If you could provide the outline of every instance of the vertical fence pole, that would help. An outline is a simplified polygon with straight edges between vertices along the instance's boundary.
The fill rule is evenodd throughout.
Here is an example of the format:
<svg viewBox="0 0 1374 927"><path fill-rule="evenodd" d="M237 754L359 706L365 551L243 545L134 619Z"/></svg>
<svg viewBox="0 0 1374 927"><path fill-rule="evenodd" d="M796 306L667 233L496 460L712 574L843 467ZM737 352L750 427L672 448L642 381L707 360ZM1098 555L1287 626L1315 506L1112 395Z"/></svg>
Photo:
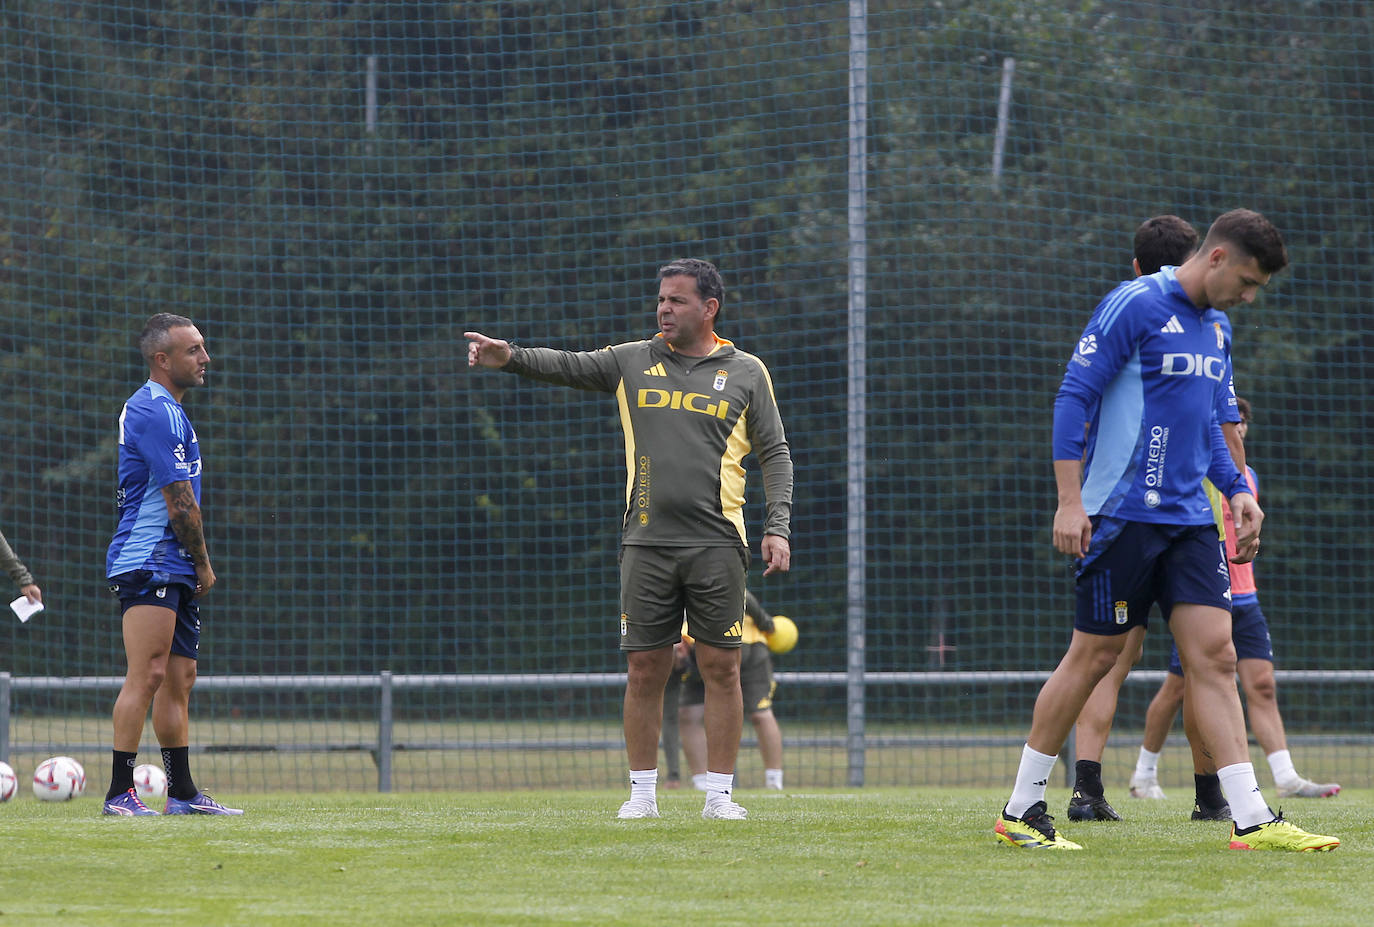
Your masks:
<svg viewBox="0 0 1374 927"><path fill-rule="evenodd" d="M1015 58L1009 56L1004 59L999 94L997 122L992 163L992 185L994 190L999 190L1003 169L1006 143L1009 130L1010 108L1012 89L1012 83L1015 67Z"/></svg>
<svg viewBox="0 0 1374 927"><path fill-rule="evenodd" d="M864 684L866 579L866 211L867 178L866 157L868 68L867 55L867 0L849 0L849 98L848 139L848 363L847 410L848 425L846 558L847 636L847 746L848 785L863 786L865 771L865 688Z"/></svg>
<svg viewBox="0 0 1374 927"><path fill-rule="evenodd" d="M0 762L8 762L9 756L9 737L11 714L11 693L12 677L9 672L0 672Z"/></svg>
<svg viewBox="0 0 1374 927"><path fill-rule="evenodd" d="M377 90L378 86L378 60L376 55L367 55L365 61L365 84L364 99L365 131L369 137L375 135L377 122L378 100Z"/></svg>
<svg viewBox="0 0 1374 927"><path fill-rule="evenodd" d="M392 786L392 757L394 734L393 703L393 676L390 670L383 670L380 674L378 748L377 753L378 777L378 790L382 793L390 793Z"/></svg>

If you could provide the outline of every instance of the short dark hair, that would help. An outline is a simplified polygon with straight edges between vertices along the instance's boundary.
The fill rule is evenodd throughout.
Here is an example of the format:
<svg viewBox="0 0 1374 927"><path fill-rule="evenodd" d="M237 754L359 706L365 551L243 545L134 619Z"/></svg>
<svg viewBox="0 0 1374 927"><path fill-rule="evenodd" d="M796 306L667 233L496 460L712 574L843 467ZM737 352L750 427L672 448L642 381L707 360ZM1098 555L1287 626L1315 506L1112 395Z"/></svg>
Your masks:
<svg viewBox="0 0 1374 927"><path fill-rule="evenodd" d="M194 327L194 323L189 318L169 313L157 313L149 319L139 337L138 344L140 352L150 366L155 355L167 348L168 333L171 329L181 327Z"/></svg>
<svg viewBox="0 0 1374 927"><path fill-rule="evenodd" d="M703 300L714 299L718 302L717 320L723 303L724 290L721 276L715 265L707 261L692 258L674 259L658 270L658 280L674 276L690 276L695 280L698 293Z"/></svg>
<svg viewBox="0 0 1374 927"><path fill-rule="evenodd" d="M1283 239L1277 228L1258 212L1245 209L1235 209L1222 214L1211 224L1203 245L1206 249L1223 242L1232 244L1256 260L1261 270L1268 274L1276 273L1288 265L1289 259Z"/></svg>
<svg viewBox="0 0 1374 927"><path fill-rule="evenodd" d="M1251 404L1245 399L1238 396L1236 400L1237 402L1237 409L1241 417L1243 422L1249 424L1251 420Z"/></svg>
<svg viewBox="0 0 1374 927"><path fill-rule="evenodd" d="M1134 256L1142 274L1153 274L1165 266L1181 265L1197 248L1199 237L1197 232L1191 224L1176 215L1166 214L1152 217L1141 224L1136 231L1134 239Z"/></svg>

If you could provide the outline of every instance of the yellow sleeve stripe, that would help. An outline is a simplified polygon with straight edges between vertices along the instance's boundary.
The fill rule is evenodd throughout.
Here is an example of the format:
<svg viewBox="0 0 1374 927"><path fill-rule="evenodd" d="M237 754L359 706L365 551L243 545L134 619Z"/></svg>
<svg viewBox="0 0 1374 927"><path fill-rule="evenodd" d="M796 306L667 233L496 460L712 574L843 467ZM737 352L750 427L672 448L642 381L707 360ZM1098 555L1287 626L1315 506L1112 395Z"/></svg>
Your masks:
<svg viewBox="0 0 1374 927"><path fill-rule="evenodd" d="M747 409L739 416L727 440L725 452L722 456L720 470L720 508L722 513L734 526L739 534L742 543L748 546L743 514L746 474L742 461L752 448L747 436L746 420L749 413Z"/></svg>
<svg viewBox="0 0 1374 927"><path fill-rule="evenodd" d="M1227 536L1225 521L1222 508L1222 497L1220 492L1209 479L1204 479L1203 486L1212 508L1215 522L1221 539L1225 540Z"/></svg>
<svg viewBox="0 0 1374 927"><path fill-rule="evenodd" d="M635 463L636 447L635 436L623 378L617 386L616 397L624 438L627 479L626 488L626 511L628 512L633 502L633 498L636 470Z"/></svg>

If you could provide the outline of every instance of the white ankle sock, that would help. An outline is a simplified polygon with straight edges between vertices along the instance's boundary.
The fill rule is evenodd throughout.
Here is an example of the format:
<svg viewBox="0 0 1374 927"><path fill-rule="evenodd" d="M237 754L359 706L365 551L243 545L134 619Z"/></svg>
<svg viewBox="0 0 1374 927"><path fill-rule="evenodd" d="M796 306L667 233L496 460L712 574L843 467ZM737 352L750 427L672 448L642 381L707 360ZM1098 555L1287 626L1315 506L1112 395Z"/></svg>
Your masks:
<svg viewBox="0 0 1374 927"><path fill-rule="evenodd" d="M1142 745L1137 760L1135 770L1135 777L1141 779L1157 779L1157 770L1160 753L1148 751Z"/></svg>
<svg viewBox="0 0 1374 927"><path fill-rule="evenodd" d="M1230 808L1237 829L1242 829L1273 820L1275 816L1265 801L1259 788L1252 763L1235 764L1218 769L1217 773L1223 794Z"/></svg>
<svg viewBox="0 0 1374 927"><path fill-rule="evenodd" d="M707 804L719 801L729 801L731 797L734 775L733 773L720 773L708 771L706 775L706 800Z"/></svg>
<svg viewBox="0 0 1374 927"><path fill-rule="evenodd" d="M630 770L629 774L631 785L631 800L642 799L656 804L656 790L658 771L656 767L650 770Z"/></svg>
<svg viewBox="0 0 1374 927"><path fill-rule="evenodd" d="M1049 777L1057 760L1057 756L1046 755L1034 750L1027 744L1024 748L1012 794L1006 805L1006 812L1016 818L1021 818L1032 805L1044 799Z"/></svg>
<svg viewBox="0 0 1374 927"><path fill-rule="evenodd" d="M1300 778L1294 766L1289 749L1284 749L1267 755L1267 759L1276 785L1283 787L1296 784Z"/></svg>
<svg viewBox="0 0 1374 927"><path fill-rule="evenodd" d="M783 769L765 769L765 787L770 789L783 790Z"/></svg>

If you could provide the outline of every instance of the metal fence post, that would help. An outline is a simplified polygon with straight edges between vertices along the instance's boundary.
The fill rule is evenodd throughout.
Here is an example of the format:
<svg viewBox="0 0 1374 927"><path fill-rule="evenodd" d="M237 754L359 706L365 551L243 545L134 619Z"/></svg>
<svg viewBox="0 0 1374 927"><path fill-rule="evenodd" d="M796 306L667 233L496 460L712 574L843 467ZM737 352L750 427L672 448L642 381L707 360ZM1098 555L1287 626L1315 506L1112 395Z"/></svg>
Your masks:
<svg viewBox="0 0 1374 927"><path fill-rule="evenodd" d="M8 762L9 756L9 736L11 712L11 691L12 677L9 672L0 672L0 762Z"/></svg>
<svg viewBox="0 0 1374 927"><path fill-rule="evenodd" d="M394 733L393 718L393 676L390 670L383 670L380 675L379 720L377 761L379 779L378 786L379 792L390 793L392 785L392 757Z"/></svg>
<svg viewBox="0 0 1374 927"><path fill-rule="evenodd" d="M866 359L867 207L868 25L866 0L849 0L849 81L848 160L848 346L847 423L849 443L847 452L848 498L846 526L847 564L847 655L846 682L848 785L863 786L865 773L865 727L866 529L866 398L867 382Z"/></svg>

